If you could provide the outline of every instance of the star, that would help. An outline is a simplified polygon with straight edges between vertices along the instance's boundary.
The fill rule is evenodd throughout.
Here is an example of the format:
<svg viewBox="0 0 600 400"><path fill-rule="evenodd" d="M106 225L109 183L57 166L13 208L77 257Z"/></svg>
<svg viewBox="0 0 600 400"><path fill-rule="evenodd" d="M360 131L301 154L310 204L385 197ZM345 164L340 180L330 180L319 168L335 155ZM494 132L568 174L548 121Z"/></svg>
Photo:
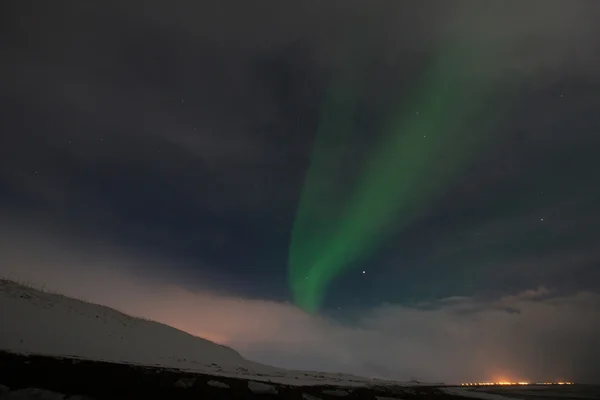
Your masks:
<svg viewBox="0 0 600 400"><path fill-rule="evenodd" d="M363 269L362 274L366 274L366 271L364 270Z"/></svg>

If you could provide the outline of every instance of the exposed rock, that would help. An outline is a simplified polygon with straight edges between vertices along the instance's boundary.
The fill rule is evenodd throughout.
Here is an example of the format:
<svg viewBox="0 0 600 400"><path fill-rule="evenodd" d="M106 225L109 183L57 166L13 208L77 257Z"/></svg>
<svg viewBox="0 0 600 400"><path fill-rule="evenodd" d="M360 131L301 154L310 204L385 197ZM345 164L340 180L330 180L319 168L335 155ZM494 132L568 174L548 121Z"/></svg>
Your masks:
<svg viewBox="0 0 600 400"><path fill-rule="evenodd" d="M248 387L253 393L258 394L275 394L273 395L279 394L277 390L274 386L259 382L255 381L249 381L248 383Z"/></svg>
<svg viewBox="0 0 600 400"><path fill-rule="evenodd" d="M222 382L213 380L209 380L207 383L207 385L217 388L229 389L231 387L226 383Z"/></svg>
<svg viewBox="0 0 600 400"><path fill-rule="evenodd" d="M196 378L182 378L177 381L176 381L174 385L177 387L186 389L192 387L194 384L196 380Z"/></svg>

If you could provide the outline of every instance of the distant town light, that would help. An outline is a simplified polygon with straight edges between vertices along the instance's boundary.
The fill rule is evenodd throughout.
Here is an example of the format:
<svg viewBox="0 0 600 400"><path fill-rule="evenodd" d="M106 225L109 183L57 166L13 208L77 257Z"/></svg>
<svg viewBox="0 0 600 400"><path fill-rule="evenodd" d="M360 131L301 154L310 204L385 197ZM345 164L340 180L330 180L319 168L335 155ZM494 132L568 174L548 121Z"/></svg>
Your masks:
<svg viewBox="0 0 600 400"><path fill-rule="evenodd" d="M471 382L461 383L461 386L506 386L513 385L511 386L524 385L539 385L537 386L544 385L572 385L575 383L566 381L552 382L537 382L533 383L524 381L515 382L507 381L500 381L496 382Z"/></svg>

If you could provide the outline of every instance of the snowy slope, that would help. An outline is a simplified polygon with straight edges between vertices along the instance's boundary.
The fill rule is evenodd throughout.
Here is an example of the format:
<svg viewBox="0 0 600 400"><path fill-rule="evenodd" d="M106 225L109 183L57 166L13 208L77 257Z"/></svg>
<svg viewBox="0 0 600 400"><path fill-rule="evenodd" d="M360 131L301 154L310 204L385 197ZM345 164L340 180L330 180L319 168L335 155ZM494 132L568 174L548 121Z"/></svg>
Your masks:
<svg viewBox="0 0 600 400"><path fill-rule="evenodd" d="M174 360L183 359L196 360L202 364L220 363L224 367L242 367L249 363L231 349L158 323L131 317L109 308L22 286L10 281L0 280L0 348L12 351L28 353L41 353L51 355L70 355L99 360L132 362L151 365L156 364L175 366ZM198 366L190 361L189 368Z"/></svg>
<svg viewBox="0 0 600 400"><path fill-rule="evenodd" d="M299 385L327 384L348 385L365 385L376 381L349 375L286 370L251 362L232 349L192 335L160 323L132 317L110 308L38 290L6 280L0 280L0 349L18 353L30 353L57 356L73 356L86 359L167 367L220 375ZM377 384L382 385L385 381L376 380Z"/></svg>

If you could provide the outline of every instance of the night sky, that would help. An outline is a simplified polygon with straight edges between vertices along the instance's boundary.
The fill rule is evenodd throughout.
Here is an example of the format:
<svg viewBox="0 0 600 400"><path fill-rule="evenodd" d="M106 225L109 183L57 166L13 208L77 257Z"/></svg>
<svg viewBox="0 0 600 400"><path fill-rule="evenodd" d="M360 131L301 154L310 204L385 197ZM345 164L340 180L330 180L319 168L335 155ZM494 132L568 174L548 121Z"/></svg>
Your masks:
<svg viewBox="0 0 600 400"><path fill-rule="evenodd" d="M157 320L235 348L248 358L285 367L346 372L387 378L450 381L505 378L598 382L600 366L600 31L600 3L593 1L285 1L66 1L38 2L10 0L0 6L0 274Z"/></svg>

